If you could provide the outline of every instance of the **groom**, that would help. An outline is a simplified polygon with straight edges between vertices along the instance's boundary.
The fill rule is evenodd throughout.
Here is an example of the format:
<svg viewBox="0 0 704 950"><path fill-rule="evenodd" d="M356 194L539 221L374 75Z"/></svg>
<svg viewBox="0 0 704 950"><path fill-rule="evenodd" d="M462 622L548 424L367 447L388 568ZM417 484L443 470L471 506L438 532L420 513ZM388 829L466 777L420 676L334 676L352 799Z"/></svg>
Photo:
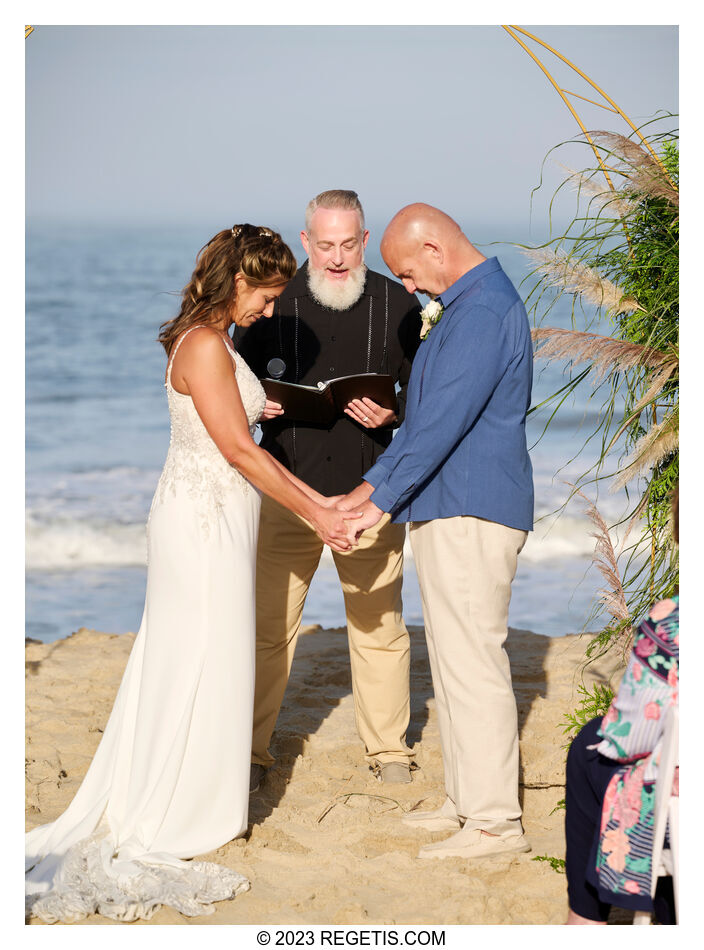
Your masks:
<svg viewBox="0 0 704 950"><path fill-rule="evenodd" d="M409 813L403 820L414 827L455 832L448 838L421 848L419 858L474 857L531 850L522 830L518 794L518 749L517 710L505 648L510 593L518 556L532 527L533 503L532 469L526 445L525 422L532 385L532 345L525 307L496 258L485 259L450 217L434 207L418 203L403 208L389 223L380 245L384 260L410 293L421 292L437 299L434 317L412 366L405 419L393 442L340 506L361 508L363 516L354 529L373 525L388 511L394 522L410 522L410 539L419 579L440 733L447 798L439 810Z"/></svg>

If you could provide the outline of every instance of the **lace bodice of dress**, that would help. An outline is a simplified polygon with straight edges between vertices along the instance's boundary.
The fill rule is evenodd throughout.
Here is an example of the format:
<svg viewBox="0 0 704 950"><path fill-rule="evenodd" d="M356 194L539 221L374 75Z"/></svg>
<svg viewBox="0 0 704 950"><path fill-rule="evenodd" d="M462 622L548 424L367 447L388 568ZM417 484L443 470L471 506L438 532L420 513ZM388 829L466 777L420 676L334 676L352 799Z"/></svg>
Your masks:
<svg viewBox="0 0 704 950"><path fill-rule="evenodd" d="M170 358L165 385L167 393L171 423L171 435L168 453L157 491L158 499L163 502L169 492L175 493L178 485L182 485L199 508L204 534L208 533L212 521L230 491L251 491L252 486L239 471L226 460L206 430L190 396L176 391L171 384L171 371L176 352L186 336L199 327L192 327L181 336ZM265 393L257 378L240 355L236 353L222 340L235 362L237 382L252 434L265 405Z"/></svg>

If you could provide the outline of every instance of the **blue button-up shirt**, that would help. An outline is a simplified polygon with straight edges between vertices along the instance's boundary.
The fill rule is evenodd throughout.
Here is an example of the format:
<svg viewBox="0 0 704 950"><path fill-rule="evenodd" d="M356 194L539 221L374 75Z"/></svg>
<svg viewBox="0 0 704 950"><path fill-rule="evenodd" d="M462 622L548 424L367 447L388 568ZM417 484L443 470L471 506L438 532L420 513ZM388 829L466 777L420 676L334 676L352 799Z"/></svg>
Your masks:
<svg viewBox="0 0 704 950"><path fill-rule="evenodd" d="M375 488L370 499L384 511L391 512L393 522L416 521L470 515L527 531L533 528L533 489L532 468L526 444L525 419L530 403L532 380L532 344L525 306L495 257L470 269L439 297L445 311L417 352L410 375L405 420L388 448L363 478Z"/></svg>

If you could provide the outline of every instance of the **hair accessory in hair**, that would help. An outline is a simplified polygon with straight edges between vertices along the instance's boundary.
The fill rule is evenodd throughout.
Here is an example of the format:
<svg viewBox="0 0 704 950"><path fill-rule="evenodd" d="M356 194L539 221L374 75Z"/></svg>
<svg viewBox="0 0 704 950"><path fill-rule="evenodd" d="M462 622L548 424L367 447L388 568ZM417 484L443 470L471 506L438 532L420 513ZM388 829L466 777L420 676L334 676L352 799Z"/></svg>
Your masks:
<svg viewBox="0 0 704 950"><path fill-rule="evenodd" d="M259 237L273 238L273 233L269 229L264 227L259 227Z"/></svg>
<svg viewBox="0 0 704 950"><path fill-rule="evenodd" d="M240 234L242 230L242 228L240 225L236 225L232 227L232 236L236 239Z"/></svg>

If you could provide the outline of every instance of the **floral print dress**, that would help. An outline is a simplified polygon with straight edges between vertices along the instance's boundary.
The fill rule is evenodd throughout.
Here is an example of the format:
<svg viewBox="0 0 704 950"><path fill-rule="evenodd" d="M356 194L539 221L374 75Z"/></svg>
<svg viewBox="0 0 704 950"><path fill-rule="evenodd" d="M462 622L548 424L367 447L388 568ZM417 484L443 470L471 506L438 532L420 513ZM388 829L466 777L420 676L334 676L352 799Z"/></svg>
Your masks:
<svg viewBox="0 0 704 950"><path fill-rule="evenodd" d="M635 909L650 909L655 786L662 742L665 715L669 707L678 703L679 625L679 595L655 605L636 633L629 662L617 694L603 719L598 733L603 739L596 747L600 754L624 764L611 779L605 794L592 883L597 887L601 901ZM676 769L673 794L678 794L679 775Z"/></svg>

